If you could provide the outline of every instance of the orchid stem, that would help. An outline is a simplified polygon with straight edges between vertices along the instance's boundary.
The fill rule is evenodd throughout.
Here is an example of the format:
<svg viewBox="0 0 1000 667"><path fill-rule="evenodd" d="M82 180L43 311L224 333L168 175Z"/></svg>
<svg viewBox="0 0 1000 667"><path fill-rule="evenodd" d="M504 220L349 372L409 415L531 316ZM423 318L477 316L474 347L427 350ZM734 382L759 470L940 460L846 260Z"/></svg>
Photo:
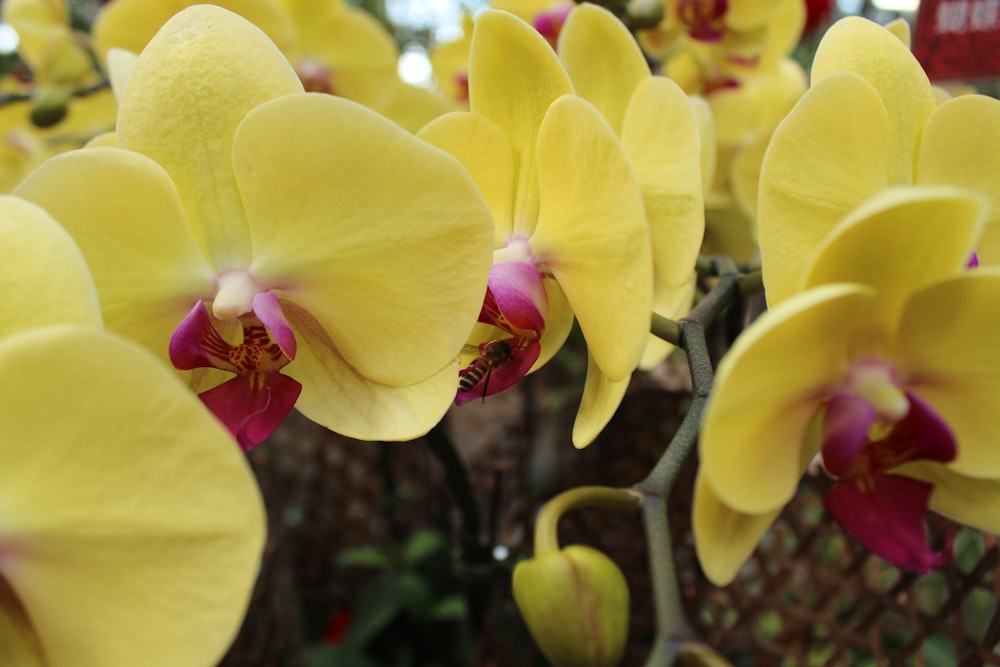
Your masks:
<svg viewBox="0 0 1000 667"><path fill-rule="evenodd" d="M706 328L740 300L742 295L759 290L759 274L744 276L737 274L735 263L712 260L713 269L721 269L725 271L714 288L701 300L688 316L676 323L679 329L678 344L686 352L692 380L692 403L680 426L662 456L646 478L634 486L634 490L643 494L642 510L647 542L648 555L654 593L654 605L657 627L656 640L644 667L668 667L678 655L682 641L694 639L694 634L687 622L681 602L666 504L684 463L696 445L703 412L711 390L714 374L705 333Z"/></svg>

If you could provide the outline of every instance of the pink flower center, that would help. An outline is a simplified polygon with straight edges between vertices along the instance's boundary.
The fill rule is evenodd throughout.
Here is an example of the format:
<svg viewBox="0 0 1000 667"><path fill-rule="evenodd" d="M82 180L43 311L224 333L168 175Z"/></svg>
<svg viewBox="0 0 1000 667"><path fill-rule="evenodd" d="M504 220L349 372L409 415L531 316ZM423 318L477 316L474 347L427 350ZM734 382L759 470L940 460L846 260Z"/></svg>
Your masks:
<svg viewBox="0 0 1000 667"><path fill-rule="evenodd" d="M274 432L294 406L303 387L295 380L278 372L295 358L296 344L293 332L283 317L277 298L270 291L253 295L250 311L238 315L236 320L242 332L242 341L231 344L219 331L215 323L222 324L222 320L214 319L200 300L176 329L171 339L169 350L171 361L177 369L213 368L234 373L235 377L199 395L203 402L230 431L244 450L253 448Z"/></svg>
<svg viewBox="0 0 1000 667"><path fill-rule="evenodd" d="M923 573L942 564L947 556L931 549L927 541L924 522L933 486L926 482L898 474L895 469L904 464L916 461L948 462L954 459L958 447L950 428L920 397L900 386L889 366L877 360L865 360L851 368L847 380L826 405L822 451L824 465L838 480L823 500L827 509L852 535L873 552L901 567Z"/></svg>
<svg viewBox="0 0 1000 667"><path fill-rule="evenodd" d="M712 42L718 41L723 37L726 28L723 19L728 9L728 0L679 0L678 9L679 20L685 25L689 36L695 40Z"/></svg>

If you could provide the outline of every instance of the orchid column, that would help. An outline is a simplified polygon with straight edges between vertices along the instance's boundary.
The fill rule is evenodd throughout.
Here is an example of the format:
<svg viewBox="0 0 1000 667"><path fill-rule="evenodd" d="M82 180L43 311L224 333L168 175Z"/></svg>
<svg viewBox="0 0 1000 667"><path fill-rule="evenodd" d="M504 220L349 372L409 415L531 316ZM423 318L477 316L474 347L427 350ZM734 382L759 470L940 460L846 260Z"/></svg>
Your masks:
<svg viewBox="0 0 1000 667"><path fill-rule="evenodd" d="M352 438L402 440L421 436L441 418L456 393L457 375L452 363L469 334L481 306L490 260L492 229L487 208L468 175L454 159L357 104L328 95L304 93L295 71L261 30L232 13L214 6L195 6L172 18L142 52L125 85L116 134L119 148L94 148L67 154L45 164L18 191L58 216L82 249L94 273L108 327L134 339L183 371L185 376L246 449L271 434L294 404L313 420Z"/></svg>

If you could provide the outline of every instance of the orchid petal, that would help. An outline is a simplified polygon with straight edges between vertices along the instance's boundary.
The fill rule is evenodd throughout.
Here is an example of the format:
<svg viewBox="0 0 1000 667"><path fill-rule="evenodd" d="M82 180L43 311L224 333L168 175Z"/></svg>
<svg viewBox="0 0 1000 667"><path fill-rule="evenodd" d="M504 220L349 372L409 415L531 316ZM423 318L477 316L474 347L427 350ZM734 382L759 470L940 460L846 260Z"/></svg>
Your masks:
<svg viewBox="0 0 1000 667"><path fill-rule="evenodd" d="M875 88L892 120L887 129L889 157L888 170L888 183L893 184L912 184L920 137L928 118L936 105L931 86L923 69L907 47L891 32L868 19L853 16L841 19L828 29L817 49L812 65L811 76L814 86L830 74L846 70L860 75ZM854 105L854 100L844 97L844 105ZM853 162L835 165L842 170L844 164L859 165Z"/></svg>
<svg viewBox="0 0 1000 667"><path fill-rule="evenodd" d="M508 13L496 10L487 10L477 18L472 40L469 69L471 111L484 116L498 125L505 133L513 150L516 187L516 200L514 204L514 232L528 235L532 233L538 216L539 200L538 172L535 162L537 138L542 120L551 104L560 96L574 90L556 54L542 36L527 24Z"/></svg>
<svg viewBox="0 0 1000 667"><path fill-rule="evenodd" d="M601 371L592 356L588 354L587 372L582 399L574 423L572 435L572 442L577 449L583 449L592 443L612 418L625 396L630 380L630 376L617 382L609 380Z"/></svg>
<svg viewBox="0 0 1000 667"><path fill-rule="evenodd" d="M652 243L656 290L679 286L688 281L704 237L704 205L700 175L701 155L697 121L693 107L682 90L670 80L662 77L649 77L637 87L628 106L621 135L622 144L639 180Z"/></svg>
<svg viewBox="0 0 1000 667"><path fill-rule="evenodd" d="M465 341L480 310L492 259L493 227L481 196L461 166L450 155L430 146L375 113L349 101L327 95L309 94L276 99L253 109L236 133L233 158L255 249L252 273L261 284L275 287L276 294L308 310L354 370L380 384L409 385L439 371L452 360ZM292 231L286 223L290 215L297 223Z"/></svg>
<svg viewBox="0 0 1000 667"><path fill-rule="evenodd" d="M296 361L281 370L302 384L303 388L295 407L310 420L349 437L365 440L405 441L422 436L440 421L454 400L458 386L458 365L449 363L425 380L406 386L391 386L379 383L360 373L346 361L326 332L307 311L293 303L283 302L282 307L294 329L299 343Z"/></svg>
<svg viewBox="0 0 1000 667"><path fill-rule="evenodd" d="M460 406L473 400L483 399L487 396L498 394L511 387L522 379L530 370L537 360L541 348L537 341L528 341L523 347L513 350L510 358L489 368L486 373L472 389L468 391L459 390L456 395L455 404ZM472 365L460 371L466 373Z"/></svg>
<svg viewBox="0 0 1000 667"><path fill-rule="evenodd" d="M775 131L761 167L758 213L758 231L767 298L770 305L779 303L793 294L818 244L854 206L887 186L888 117L884 106L875 89L858 75L849 72L833 73L814 84Z"/></svg>
<svg viewBox="0 0 1000 667"><path fill-rule="evenodd" d="M447 152L460 161L479 188L491 211L495 227L495 247L502 247L513 233L513 209L515 196L514 159L510 143L497 125L482 116L465 112L456 112L444 116L428 124L417 134L420 138Z"/></svg>
<svg viewBox="0 0 1000 667"><path fill-rule="evenodd" d="M252 311L265 327L271 337L278 345L282 353L290 360L294 360L296 352L296 340L293 332L282 312L280 304L276 296L271 292L261 292L254 296L252 302Z"/></svg>
<svg viewBox="0 0 1000 667"><path fill-rule="evenodd" d="M249 375L239 375L199 395L206 406L228 429L243 450L248 451L261 443L276 431L294 406L303 386L299 382L278 372Z"/></svg>
<svg viewBox="0 0 1000 667"><path fill-rule="evenodd" d="M251 471L229 436L169 370L137 345L95 328L56 325L13 334L0 341L0 399L4 406L0 500L4 520L0 532L3 554L0 572L24 608L45 655L45 664L78 666L216 664L238 630L256 577L264 539L265 511Z"/></svg>
<svg viewBox="0 0 1000 667"><path fill-rule="evenodd" d="M876 420L876 410L867 399L853 394L840 394L835 396L827 403L823 425L823 434L822 457L824 467L832 474L838 477L844 477L850 473L859 455L867 444L869 431Z"/></svg>
<svg viewBox="0 0 1000 667"><path fill-rule="evenodd" d="M627 106L633 94L641 83L650 78L650 69L633 36L620 20L604 8L591 4L581 4L570 13L559 34L558 51L578 95L594 104L602 113L616 133L621 134ZM666 119L660 117L660 122L667 123Z"/></svg>
<svg viewBox="0 0 1000 667"><path fill-rule="evenodd" d="M511 333L523 337L540 336L545 328L545 320L548 310L548 300L543 280L534 266L523 262L502 262L493 266L489 274L487 300L492 299L498 312L499 318L484 320L480 314L480 320L500 325Z"/></svg>
<svg viewBox="0 0 1000 667"><path fill-rule="evenodd" d="M930 509L962 524L994 534L1000 533L1000 479L978 479L966 476L956 472L949 466L927 461L913 461L894 470L897 474L915 478L932 484L934 488L930 500Z"/></svg>
<svg viewBox="0 0 1000 667"><path fill-rule="evenodd" d="M549 310L544 334L541 339L541 352L532 371L537 370L546 364L560 350L572 331L574 320L572 308L559 284L555 280L547 279L543 281L546 290L547 299Z"/></svg>
<svg viewBox="0 0 1000 667"><path fill-rule="evenodd" d="M760 540L780 513L780 509L762 514L747 514L731 508L724 504L701 472L697 478L695 487L692 526L696 551L702 568L709 580L718 586L724 586L733 581L742 566L750 557Z"/></svg>
<svg viewBox="0 0 1000 667"><path fill-rule="evenodd" d="M150 41L133 70L119 110L117 131L118 146L150 156L169 173L185 206L189 223L218 270L246 266L250 260L250 238L232 163L233 136L237 126L249 110L270 99L302 90L298 77L281 53L261 30L233 13L212 5L199 5L182 11L164 25L163 29Z"/></svg>
<svg viewBox="0 0 1000 667"><path fill-rule="evenodd" d="M851 213L821 243L804 275L801 290L831 282L853 282L872 286L878 294L874 313L883 323L883 331L894 332L907 297L923 287L959 272L965 268L971 250L983 229L988 201L970 191L944 187L894 188L878 193Z"/></svg>
<svg viewBox="0 0 1000 667"><path fill-rule="evenodd" d="M113 148L97 148L75 151L49 159L17 188L17 195L38 203L64 226L82 250L93 275L107 328L139 342L169 364L168 350L170 337L178 323L188 314L193 303L212 295L214 277L186 222L183 207L168 175L155 163L140 154Z"/></svg>
<svg viewBox="0 0 1000 667"><path fill-rule="evenodd" d="M1000 146L1000 101L980 95L964 95L941 104L931 115L924 130L916 178L917 183L954 185L974 189L990 198L989 222L977 247L984 264L1000 264L1000 187L997 180L1000 169L1000 151L984 148L988 146Z"/></svg>
<svg viewBox="0 0 1000 667"><path fill-rule="evenodd" d="M930 286L912 296L901 315L896 353L897 370L909 390L921 397L951 427L958 443L957 459L950 466L957 473L976 478L1000 478L1000 450L996 446L996 415L1000 413L1000 347L996 343L996 332L1000 330L1000 310L996 306L1000 288L1000 271L980 268Z"/></svg>
<svg viewBox="0 0 1000 667"><path fill-rule="evenodd" d="M881 474L868 479L863 487L846 481L836 483L824 497L824 506L850 534L868 549L897 566L920 573L925 573L943 564L946 558L943 554L933 552L928 545L924 524L924 518L932 488L930 484L907 477Z"/></svg>
<svg viewBox="0 0 1000 667"><path fill-rule="evenodd" d="M804 465L815 455L812 443L806 443L807 428L834 387L839 384L847 367L849 342L861 335L874 295L870 289L857 285L838 284L819 287L797 295L761 317L738 338L720 364L712 395L706 409L700 445L702 474L727 506L755 515L777 510L793 497Z"/></svg>
<svg viewBox="0 0 1000 667"><path fill-rule="evenodd" d="M198 3L198 0L116 0L105 4L97 14L91 31L95 50L102 59L106 58L109 50L115 47L139 54L146 45L168 20L182 9ZM294 28L286 13L271 0L215 0L213 4L238 14L263 30L282 51L286 51L295 41Z"/></svg>
<svg viewBox="0 0 1000 667"><path fill-rule="evenodd" d="M171 337L169 347L169 355L172 365L179 370L191 370L203 367L211 367L235 373L240 371L229 359L230 345L216 329L204 303L199 300L176 328Z"/></svg>
<svg viewBox="0 0 1000 667"><path fill-rule="evenodd" d="M567 296L597 364L612 381L624 380L636 367L641 356L649 326L653 280L651 254L641 195L633 172L614 133L594 107L578 97L564 96L552 105L539 133L538 160L542 206L537 229L530 241L532 251L552 273Z"/></svg>
<svg viewBox="0 0 1000 667"><path fill-rule="evenodd" d="M96 291L89 271L80 250L62 227L37 205L13 197L0 196L0 250L4 254L0 266L0 294L4 294L3 317L0 321L0 338L12 332L46 324L73 323L101 326L101 316Z"/></svg>

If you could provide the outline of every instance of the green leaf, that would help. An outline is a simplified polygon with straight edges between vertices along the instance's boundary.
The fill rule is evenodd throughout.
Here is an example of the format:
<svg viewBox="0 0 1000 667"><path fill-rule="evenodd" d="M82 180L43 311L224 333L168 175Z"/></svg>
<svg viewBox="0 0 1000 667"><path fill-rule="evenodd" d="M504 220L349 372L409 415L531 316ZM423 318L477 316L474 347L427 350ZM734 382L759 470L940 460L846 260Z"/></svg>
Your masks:
<svg viewBox="0 0 1000 667"><path fill-rule="evenodd" d="M464 597L458 594L453 594L440 599L433 605L430 611L430 617L434 620L443 620L460 619L465 617L467 613L466 603Z"/></svg>
<svg viewBox="0 0 1000 667"><path fill-rule="evenodd" d="M393 569L393 562L389 555L382 549L369 545L347 550L339 554L337 561L338 564L345 567L356 566L388 571Z"/></svg>
<svg viewBox="0 0 1000 667"><path fill-rule="evenodd" d="M403 609L403 599L397 579L387 577L377 581L360 596L361 602L355 610L353 621L344 640L344 645L357 649L370 643L380 632L386 628Z"/></svg>
<svg viewBox="0 0 1000 667"><path fill-rule="evenodd" d="M431 530L422 529L415 532L409 539L404 547L402 556L404 562L411 565L416 564L426 559L445 546L446 542L443 536L439 533Z"/></svg>

